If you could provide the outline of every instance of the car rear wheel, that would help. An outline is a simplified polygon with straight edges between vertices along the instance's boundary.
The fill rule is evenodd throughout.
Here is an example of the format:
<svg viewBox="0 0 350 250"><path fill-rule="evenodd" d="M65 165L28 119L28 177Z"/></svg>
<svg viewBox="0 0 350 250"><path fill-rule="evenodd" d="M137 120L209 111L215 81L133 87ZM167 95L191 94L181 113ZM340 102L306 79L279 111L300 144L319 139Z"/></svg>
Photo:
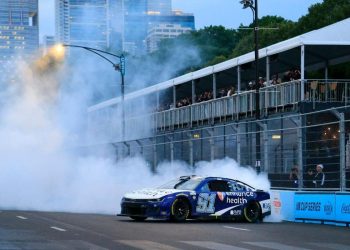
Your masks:
<svg viewBox="0 0 350 250"><path fill-rule="evenodd" d="M136 221L143 221L147 219L147 217L137 216L130 216L130 218Z"/></svg>
<svg viewBox="0 0 350 250"><path fill-rule="evenodd" d="M261 217L261 211L259 203L257 201L253 201L249 203L248 203L246 207L244 209L244 218L247 222L254 223L258 221Z"/></svg>
<svg viewBox="0 0 350 250"><path fill-rule="evenodd" d="M190 213L190 207L187 201L183 199L179 199L178 197L173 203L171 209L171 219L178 222L185 221L188 217Z"/></svg>

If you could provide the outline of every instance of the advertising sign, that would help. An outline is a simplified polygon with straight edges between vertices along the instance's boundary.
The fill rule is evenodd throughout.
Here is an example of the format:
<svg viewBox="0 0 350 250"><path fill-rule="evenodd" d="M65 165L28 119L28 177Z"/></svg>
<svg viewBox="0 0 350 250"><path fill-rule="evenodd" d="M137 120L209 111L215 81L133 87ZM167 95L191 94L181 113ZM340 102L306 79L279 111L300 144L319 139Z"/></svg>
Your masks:
<svg viewBox="0 0 350 250"><path fill-rule="evenodd" d="M350 194L348 193L337 193L336 196L336 215L337 221L342 222L350 222Z"/></svg>
<svg viewBox="0 0 350 250"><path fill-rule="evenodd" d="M335 200L335 196L333 192L333 194L321 193L300 193L296 192L295 195L295 200L294 204L295 212L295 219L316 219L321 221L323 220L332 221L336 221L336 216L335 209L336 211Z"/></svg>

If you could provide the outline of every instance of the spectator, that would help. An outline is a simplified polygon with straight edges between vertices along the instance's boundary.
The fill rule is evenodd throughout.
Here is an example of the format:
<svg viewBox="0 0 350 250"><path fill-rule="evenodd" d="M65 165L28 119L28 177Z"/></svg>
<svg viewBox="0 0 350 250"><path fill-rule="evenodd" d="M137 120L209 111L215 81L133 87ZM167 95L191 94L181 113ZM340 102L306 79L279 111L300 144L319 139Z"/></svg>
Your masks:
<svg viewBox="0 0 350 250"><path fill-rule="evenodd" d="M278 84L277 80L277 76L275 75L273 75L272 78L271 82L270 80L270 85L277 85Z"/></svg>
<svg viewBox="0 0 350 250"><path fill-rule="evenodd" d="M304 187L307 188L312 188L316 185L313 184L314 175L314 172L312 168L309 168L305 176L304 181Z"/></svg>
<svg viewBox="0 0 350 250"><path fill-rule="evenodd" d="M318 164L316 167L316 175L314 177L313 182L316 188L322 188L324 187L325 177L325 173L324 175L323 170L324 166L322 164Z"/></svg>
<svg viewBox="0 0 350 250"><path fill-rule="evenodd" d="M266 82L265 82L263 77L259 77L259 82L258 80L259 88L262 88L266 86Z"/></svg>
<svg viewBox="0 0 350 250"><path fill-rule="evenodd" d="M292 183L292 187L297 188L299 187L299 172L298 167L296 164L291 170L289 177L289 179Z"/></svg>
<svg viewBox="0 0 350 250"><path fill-rule="evenodd" d="M220 99L221 97L225 97L226 95L226 93L225 88L221 88L219 91L219 95Z"/></svg>
<svg viewBox="0 0 350 250"><path fill-rule="evenodd" d="M231 86L228 91L227 94L227 96L233 96L235 93L235 88L232 86Z"/></svg>

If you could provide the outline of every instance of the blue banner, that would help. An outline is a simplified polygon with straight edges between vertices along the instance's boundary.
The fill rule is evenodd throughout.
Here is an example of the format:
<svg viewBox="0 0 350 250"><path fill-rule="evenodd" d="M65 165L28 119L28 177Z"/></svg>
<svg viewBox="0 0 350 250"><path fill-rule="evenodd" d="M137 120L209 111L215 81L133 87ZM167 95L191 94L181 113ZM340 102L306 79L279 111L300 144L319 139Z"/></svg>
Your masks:
<svg viewBox="0 0 350 250"><path fill-rule="evenodd" d="M336 193L336 215L337 221L342 222L350 222L350 193Z"/></svg>
<svg viewBox="0 0 350 250"><path fill-rule="evenodd" d="M334 194L320 193L295 193L294 207L295 209L295 219L311 219L332 221L336 221L336 199Z"/></svg>

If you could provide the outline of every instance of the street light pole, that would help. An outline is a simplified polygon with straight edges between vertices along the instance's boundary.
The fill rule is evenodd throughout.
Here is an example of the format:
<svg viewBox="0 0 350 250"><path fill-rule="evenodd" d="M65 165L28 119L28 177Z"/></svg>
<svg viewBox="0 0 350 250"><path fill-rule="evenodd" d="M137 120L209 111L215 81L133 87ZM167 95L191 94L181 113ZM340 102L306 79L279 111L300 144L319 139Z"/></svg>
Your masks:
<svg viewBox="0 0 350 250"><path fill-rule="evenodd" d="M87 47L85 46L75 45L64 44L61 46L66 47L81 48L93 53L112 64L112 65L115 70L120 72L121 80L121 103L122 123L122 141L126 140L125 139L125 110L124 105L125 85L124 79L125 71L125 57L123 54L119 55L112 54L112 53L93 48ZM115 63L106 56L110 56L115 57L119 59L119 63Z"/></svg>
<svg viewBox="0 0 350 250"><path fill-rule="evenodd" d="M254 0L254 4L252 0L241 0L240 3L243 4L243 9L248 8L248 7L252 10L253 14L254 30L254 42L255 64L255 110L256 120L260 120L260 96L259 91L260 87L259 78L259 71L258 62L259 58L258 35L259 26L258 25L258 0ZM261 167L261 161L260 138L260 128L258 124L256 127L256 162L255 164L256 170L259 174L260 173Z"/></svg>

